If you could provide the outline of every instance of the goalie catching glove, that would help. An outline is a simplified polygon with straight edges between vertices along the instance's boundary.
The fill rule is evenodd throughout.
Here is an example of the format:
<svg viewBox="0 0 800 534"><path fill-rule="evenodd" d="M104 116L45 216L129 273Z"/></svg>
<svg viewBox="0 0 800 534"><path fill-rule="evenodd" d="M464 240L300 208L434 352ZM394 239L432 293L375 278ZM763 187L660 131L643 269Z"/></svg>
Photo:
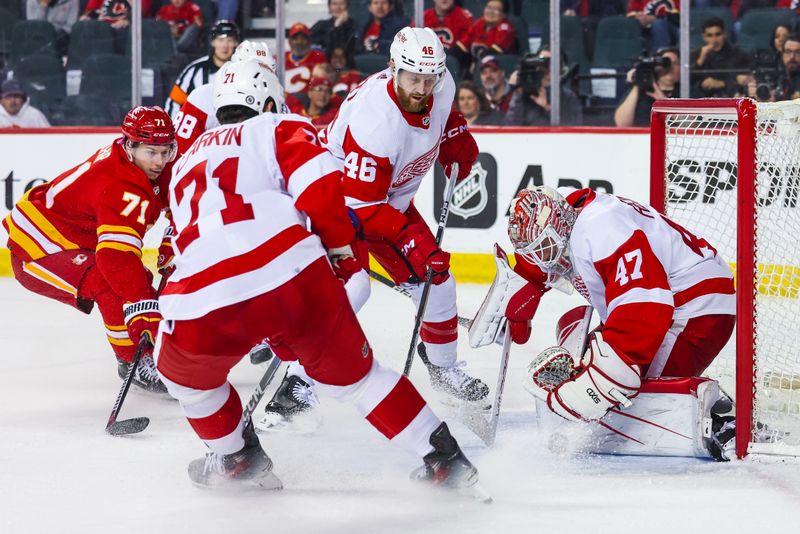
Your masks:
<svg viewBox="0 0 800 534"><path fill-rule="evenodd" d="M143 338L147 339L152 347L155 343L156 336L162 316L159 309L158 301L153 299L146 299L135 302L123 304L123 311L125 323L127 327L129 338L133 341L134 345L138 345Z"/></svg>
<svg viewBox="0 0 800 534"><path fill-rule="evenodd" d="M553 412L571 421L595 421L604 417L609 410L619 405L630 406L630 399L637 394L641 385L640 368L625 362L603 338L599 331L591 335L589 347L577 365L571 355L562 347L551 347L542 352L528 367L527 377L524 387L534 396L544 401Z"/></svg>

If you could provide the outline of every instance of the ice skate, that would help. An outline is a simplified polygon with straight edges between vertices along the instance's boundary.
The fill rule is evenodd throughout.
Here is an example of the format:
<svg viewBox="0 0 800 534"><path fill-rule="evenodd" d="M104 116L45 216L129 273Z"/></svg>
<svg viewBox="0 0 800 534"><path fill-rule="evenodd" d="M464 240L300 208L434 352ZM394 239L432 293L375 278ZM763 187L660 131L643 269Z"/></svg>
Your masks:
<svg viewBox="0 0 800 534"><path fill-rule="evenodd" d="M134 373L131 383L140 389L150 393L163 394L168 394L167 388L160 379L155 363L151 355L147 354L141 357ZM123 360L118 359L118 373L120 378L124 380L130 367L130 363Z"/></svg>
<svg viewBox="0 0 800 534"><path fill-rule="evenodd" d="M284 488L282 483L272 471L273 462L262 448L251 422L245 428L243 434L245 441L245 447L236 453L224 455L211 452L206 454L205 458L196 459L189 464L188 473L194 485L205 488L236 487L275 490Z"/></svg>
<svg viewBox="0 0 800 534"><path fill-rule="evenodd" d="M289 375L288 371L283 380L265 409L265 414L255 427L260 431L287 431L299 433L310 432L316 429L319 424L318 420L314 415L309 413L319 404L313 385L308 383L298 376Z"/></svg>
<svg viewBox="0 0 800 534"><path fill-rule="evenodd" d="M256 365L268 362L273 356L271 349L266 342L262 342L252 348L249 353L251 364Z"/></svg>
<svg viewBox="0 0 800 534"><path fill-rule="evenodd" d="M434 447L434 451L426 455L423 459L424 464L412 472L411 476L412 480L431 484L435 486L455 490L459 493L479 500L488 503L492 501L491 497L479 484L479 478L478 471L462 452L456 440L452 437L446 423L442 422L430 436L430 444Z"/></svg>
<svg viewBox="0 0 800 534"><path fill-rule="evenodd" d="M428 358L424 344L419 342L417 349L420 357L426 366L430 374L431 384L435 390L445 393L459 400L483 404L479 402L484 400L489 394L489 387L479 379L469 376L463 369L465 362L460 361L451 366L442 367L432 364Z"/></svg>

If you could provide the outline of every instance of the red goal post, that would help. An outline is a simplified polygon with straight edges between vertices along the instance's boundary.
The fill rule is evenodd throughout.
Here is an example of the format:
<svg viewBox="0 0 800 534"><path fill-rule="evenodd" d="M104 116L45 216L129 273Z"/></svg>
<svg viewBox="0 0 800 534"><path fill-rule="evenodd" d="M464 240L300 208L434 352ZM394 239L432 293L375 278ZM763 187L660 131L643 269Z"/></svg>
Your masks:
<svg viewBox="0 0 800 534"><path fill-rule="evenodd" d="M797 199L800 188L800 102L761 104L747 98L733 99L678 99L657 101L652 107L650 205L708 240L734 269L737 289L737 321L734 338L707 371L736 399L737 436L735 448L740 459L750 453L800 455L800 323L800 217Z"/></svg>

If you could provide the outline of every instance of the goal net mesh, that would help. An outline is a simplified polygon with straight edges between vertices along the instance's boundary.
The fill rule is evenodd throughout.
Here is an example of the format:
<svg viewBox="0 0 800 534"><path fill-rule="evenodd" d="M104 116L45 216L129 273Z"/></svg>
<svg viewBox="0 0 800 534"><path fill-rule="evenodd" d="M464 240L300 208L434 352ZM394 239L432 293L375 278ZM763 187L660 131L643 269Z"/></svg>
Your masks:
<svg viewBox="0 0 800 534"><path fill-rule="evenodd" d="M741 135L756 135L756 198L746 200L755 208L754 243L753 253L758 273L753 297L754 315L754 372L753 411L755 424L752 429L751 443L772 444L777 448L800 445L800 205L800 101L757 105L756 132L741 130L736 114L721 115L694 109L691 114L670 113L665 116L665 133L666 215L706 239L735 271L737 255L737 178L738 174L737 137ZM719 380L722 387L731 396L735 395L736 350L735 335L705 374Z"/></svg>

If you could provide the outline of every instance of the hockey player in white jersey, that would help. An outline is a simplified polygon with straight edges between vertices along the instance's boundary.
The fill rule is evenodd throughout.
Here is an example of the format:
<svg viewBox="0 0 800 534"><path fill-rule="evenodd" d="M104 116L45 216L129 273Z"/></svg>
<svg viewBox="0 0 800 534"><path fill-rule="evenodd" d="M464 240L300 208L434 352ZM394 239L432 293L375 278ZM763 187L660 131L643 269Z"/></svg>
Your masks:
<svg viewBox="0 0 800 534"><path fill-rule="evenodd" d="M448 175L453 164L459 163L459 180L468 176L478 155L478 149L461 114L452 110L455 84L445 65L446 57L441 41L430 29L406 27L397 33L391 46L389 68L371 76L349 94L334 120L321 135L322 141L343 167L343 183L347 205L355 210L362 222L365 241L370 253L387 271L394 281L410 291L418 306L427 269L433 270L433 282L420 333L420 352L429 371L433 387L461 400L480 401L488 395L488 387L481 381L468 375L457 358L457 328L456 283L449 271L449 254L439 248L433 235L412 202L421 181L438 158ZM289 375L267 408L268 414L306 408L300 399L281 398L280 394L310 385Z"/></svg>
<svg viewBox="0 0 800 534"><path fill-rule="evenodd" d="M732 449L733 428L729 399L720 396L716 382L699 377L730 339L735 323L735 294L732 272L710 244L648 206L624 198L587 189L575 190L538 187L521 191L512 203L508 232L515 249L517 263L514 269L527 283L518 280L499 310L507 319L513 342L526 343L531 331L530 324L543 294L551 287L571 285L585 297L600 317L601 326L570 350L552 346L537 357L529 368L525 388L545 402L550 410L570 421L600 421L605 434L600 447L612 452L694 455L727 459ZM582 312L571 311L575 319L559 333L560 341L571 336L567 332L581 321ZM705 429L692 424L707 421Z"/></svg>
<svg viewBox="0 0 800 534"><path fill-rule="evenodd" d="M159 300L164 319L157 343L157 366L171 395L178 399L189 423L212 452L189 464L189 476L196 485L207 486L240 484L276 490L282 486L249 421L242 421L242 406L238 395L227 379L228 373L252 344L265 337L282 360L300 359L323 393L351 403L385 437L424 460L414 477L434 485L468 491L477 489L478 472L408 379L378 364L351 308L341 281L360 269L350 246L356 233L344 203L339 165L318 142L316 131L308 120L297 115L266 113L283 107L283 90L274 74L256 59L223 66L214 86L216 115L222 126L204 133L175 164L169 200L175 223L175 268Z"/></svg>

